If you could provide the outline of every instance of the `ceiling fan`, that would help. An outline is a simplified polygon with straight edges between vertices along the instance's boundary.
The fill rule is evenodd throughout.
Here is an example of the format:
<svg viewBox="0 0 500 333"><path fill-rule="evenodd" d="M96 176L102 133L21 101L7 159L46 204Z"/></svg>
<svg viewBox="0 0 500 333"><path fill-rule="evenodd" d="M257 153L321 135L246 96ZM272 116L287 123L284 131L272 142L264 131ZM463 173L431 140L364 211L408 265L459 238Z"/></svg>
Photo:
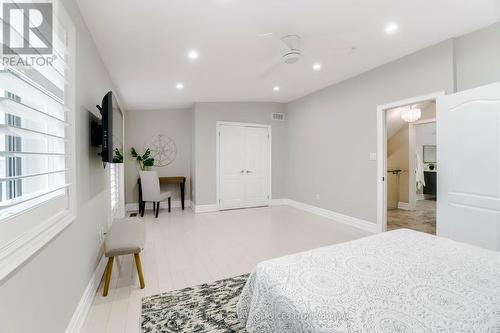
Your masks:
<svg viewBox="0 0 500 333"><path fill-rule="evenodd" d="M300 60L301 56L300 42L301 40L300 36L296 35L286 35L280 38L280 40L286 47L286 48L280 58L267 68L261 73L260 77L266 77L273 71L278 67L283 64L287 64L288 65L296 63ZM261 37L271 36L274 34L272 33L258 35Z"/></svg>
<svg viewBox="0 0 500 333"><path fill-rule="evenodd" d="M262 78L264 78L268 76L274 71L283 65L290 65L298 63L302 59L303 53L301 47L301 42L302 40L300 36L295 34L288 34L290 35L285 35L278 40L284 45L283 51L279 57L269 66L258 75ZM343 47L334 49L349 49L349 53L352 54L357 51L355 47ZM268 37L276 35L272 33L264 33L259 35L259 37Z"/></svg>

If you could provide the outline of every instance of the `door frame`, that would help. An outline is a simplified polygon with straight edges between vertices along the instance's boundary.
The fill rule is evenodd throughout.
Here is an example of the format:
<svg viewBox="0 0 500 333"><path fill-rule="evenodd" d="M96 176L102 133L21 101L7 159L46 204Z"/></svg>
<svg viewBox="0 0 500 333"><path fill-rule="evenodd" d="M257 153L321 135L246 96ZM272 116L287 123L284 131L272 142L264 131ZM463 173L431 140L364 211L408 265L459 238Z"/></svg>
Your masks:
<svg viewBox="0 0 500 333"><path fill-rule="evenodd" d="M270 205L272 198L272 132L272 125L255 123L236 122L224 121L216 121L216 184L216 202L217 210L220 211L221 210L220 203L220 141L220 130L221 126L231 126L246 127L267 128L269 137L268 144L268 205Z"/></svg>
<svg viewBox="0 0 500 333"><path fill-rule="evenodd" d="M387 110L411 104L416 104L437 99L437 98L446 95L445 91L439 91L428 94L414 97L377 106L377 233L386 232L387 222L387 141L386 114ZM414 161L414 157L410 156L410 162ZM411 171L410 173L410 181L412 180ZM436 114L438 111L436 103ZM408 189L412 189L410 185ZM413 174L413 179L416 177Z"/></svg>

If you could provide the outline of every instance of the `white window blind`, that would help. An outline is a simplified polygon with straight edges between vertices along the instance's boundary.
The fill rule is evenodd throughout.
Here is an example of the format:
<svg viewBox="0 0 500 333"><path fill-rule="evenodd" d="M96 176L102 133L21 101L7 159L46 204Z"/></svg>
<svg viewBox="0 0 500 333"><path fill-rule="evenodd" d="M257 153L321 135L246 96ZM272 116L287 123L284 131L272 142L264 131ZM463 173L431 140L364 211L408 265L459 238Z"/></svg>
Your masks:
<svg viewBox="0 0 500 333"><path fill-rule="evenodd" d="M76 216L74 133L75 72L73 66L75 59L75 27L59 0L53 0L52 5L52 30L39 37L44 40L47 33L52 33L53 54L16 54L13 58L24 59L24 63L12 63L12 54L4 53L0 59L0 282L63 230L73 221ZM4 28L6 24L10 26L10 48L13 41L19 46L27 38L21 33L26 25L26 14L31 11L19 9L28 2L41 3L37 0L26 0L19 4L11 0L3 1L16 6L10 16L10 22L4 21L5 11L0 11L0 19ZM51 58L51 62L39 62L25 63L28 58L41 60ZM4 50L3 34L0 33L0 49ZM30 27L37 26L28 19Z"/></svg>
<svg viewBox="0 0 500 333"><path fill-rule="evenodd" d="M110 165L110 182L111 204L111 210L112 208L113 212L116 211L117 205L120 201L119 180L120 175L119 174L120 169L118 164L112 163Z"/></svg>
<svg viewBox="0 0 500 333"><path fill-rule="evenodd" d="M54 60L52 64L46 63L41 65L19 66L3 62L0 68L0 222L23 212L33 207L56 198L62 198L66 203L59 206L63 209L68 207L70 178L70 133L71 120L67 94L69 65L67 44L68 38L65 28L55 15L54 19L53 52ZM11 15L11 39L24 38L18 30L23 25L15 23L16 19L23 20L19 15Z"/></svg>

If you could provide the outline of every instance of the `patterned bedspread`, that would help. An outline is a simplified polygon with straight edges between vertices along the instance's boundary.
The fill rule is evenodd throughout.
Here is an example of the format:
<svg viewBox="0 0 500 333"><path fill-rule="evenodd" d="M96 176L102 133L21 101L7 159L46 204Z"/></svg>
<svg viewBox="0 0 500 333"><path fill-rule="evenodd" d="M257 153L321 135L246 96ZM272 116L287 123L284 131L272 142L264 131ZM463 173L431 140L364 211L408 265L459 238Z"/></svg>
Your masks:
<svg viewBox="0 0 500 333"><path fill-rule="evenodd" d="M387 333L420 332L500 332L500 253L409 230L397 230L346 243L330 246L267 261L260 263L251 274L243 290L237 305L238 316L249 333L310 332L381 332Z"/></svg>

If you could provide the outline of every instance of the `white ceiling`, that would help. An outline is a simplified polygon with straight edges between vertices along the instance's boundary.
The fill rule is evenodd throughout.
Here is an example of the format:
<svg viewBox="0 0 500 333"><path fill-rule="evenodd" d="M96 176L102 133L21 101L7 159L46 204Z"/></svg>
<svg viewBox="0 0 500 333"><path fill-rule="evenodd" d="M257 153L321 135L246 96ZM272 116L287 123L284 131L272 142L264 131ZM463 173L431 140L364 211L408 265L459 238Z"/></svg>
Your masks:
<svg viewBox="0 0 500 333"><path fill-rule="evenodd" d="M500 21L500 0L250 0L78 0L79 6L126 109L161 109L187 107L194 102L213 101L265 101L288 102L312 92L436 43ZM303 58L297 64L280 66L267 76L261 77L267 68L278 60L284 49L278 38L287 34L299 34L302 38ZM384 26L391 21L399 23L400 31L390 37L384 33ZM201 57L196 61L190 61L186 55L190 49L198 50ZM314 72L311 67L317 61L323 63L322 71ZM174 86L181 81L185 88L179 92ZM281 86L280 92L272 92L275 85ZM270 32L272 36L258 36Z"/></svg>

